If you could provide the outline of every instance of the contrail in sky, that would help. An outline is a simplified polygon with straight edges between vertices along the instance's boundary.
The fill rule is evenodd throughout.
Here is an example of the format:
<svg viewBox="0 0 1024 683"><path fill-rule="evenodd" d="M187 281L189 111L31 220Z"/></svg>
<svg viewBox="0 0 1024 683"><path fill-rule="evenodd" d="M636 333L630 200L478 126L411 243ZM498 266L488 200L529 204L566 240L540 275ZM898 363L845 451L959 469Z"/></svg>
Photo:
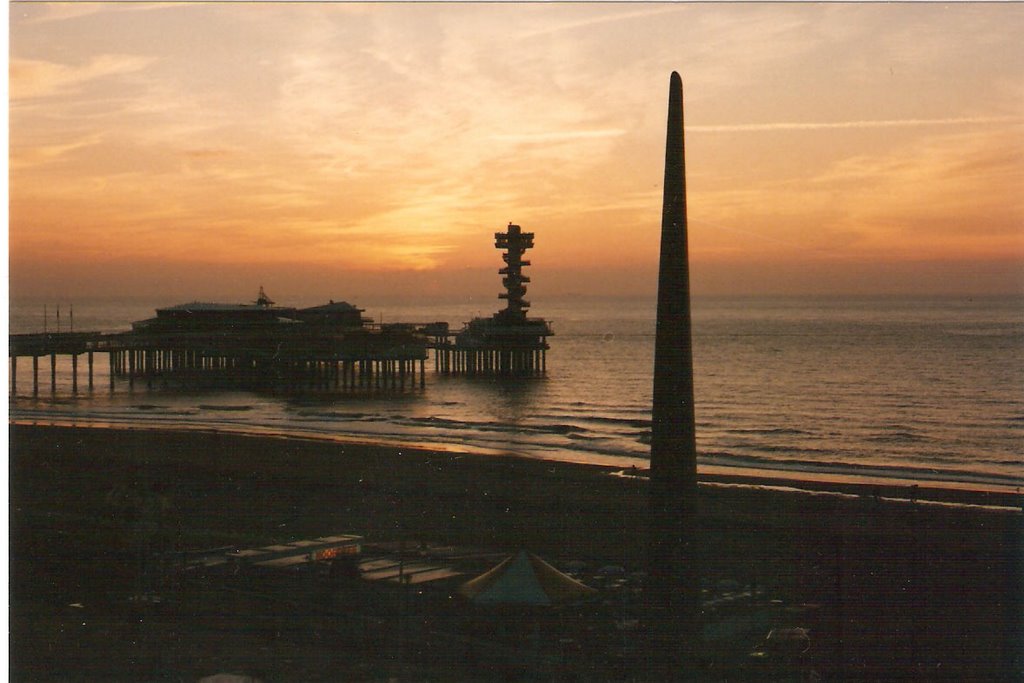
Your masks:
<svg viewBox="0 0 1024 683"><path fill-rule="evenodd" d="M868 120L832 122L791 122L686 126L686 130L694 132L750 132L783 131L876 128L923 126L971 125L1003 123L1020 123L1022 119L1015 117L965 117L963 118L918 119Z"/></svg>
<svg viewBox="0 0 1024 683"><path fill-rule="evenodd" d="M601 130L557 131L503 135L492 135L492 139L515 142L554 142L566 140L614 137L623 135L626 131L622 129L605 129Z"/></svg>
<svg viewBox="0 0 1024 683"><path fill-rule="evenodd" d="M677 11L679 7L669 6L663 6L659 8L625 12L595 17L548 27L524 33L516 37L520 39L528 39L592 26L607 23L612 23L635 18L643 18Z"/></svg>

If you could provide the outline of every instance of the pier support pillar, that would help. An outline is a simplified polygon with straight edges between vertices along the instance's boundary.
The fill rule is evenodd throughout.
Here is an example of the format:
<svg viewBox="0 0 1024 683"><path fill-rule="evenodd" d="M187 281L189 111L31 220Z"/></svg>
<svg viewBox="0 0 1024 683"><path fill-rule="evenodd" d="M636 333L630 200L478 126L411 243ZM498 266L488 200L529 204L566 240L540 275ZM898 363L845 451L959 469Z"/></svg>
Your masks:
<svg viewBox="0 0 1024 683"><path fill-rule="evenodd" d="M17 397L17 356L11 356L11 393L12 397Z"/></svg>
<svg viewBox="0 0 1024 683"><path fill-rule="evenodd" d="M87 352L88 378L88 388L90 392L94 389L94 355L92 351Z"/></svg>
<svg viewBox="0 0 1024 683"><path fill-rule="evenodd" d="M78 389L77 371L78 369L78 353L72 353L72 393L77 395Z"/></svg>
<svg viewBox="0 0 1024 683"><path fill-rule="evenodd" d="M50 355L50 362L51 390L51 394L56 394L56 354L52 353Z"/></svg>
<svg viewBox="0 0 1024 683"><path fill-rule="evenodd" d="M38 376L38 356L33 355L32 359L33 369L33 395L34 397L38 396L39 379Z"/></svg>

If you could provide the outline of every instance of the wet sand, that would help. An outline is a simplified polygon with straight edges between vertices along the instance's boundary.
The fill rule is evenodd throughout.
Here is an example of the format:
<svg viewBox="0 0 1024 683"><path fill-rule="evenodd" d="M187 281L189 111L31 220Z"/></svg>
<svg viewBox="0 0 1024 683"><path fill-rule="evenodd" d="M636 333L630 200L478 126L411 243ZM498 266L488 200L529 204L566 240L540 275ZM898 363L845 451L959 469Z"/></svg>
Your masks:
<svg viewBox="0 0 1024 683"><path fill-rule="evenodd" d="M556 563L577 560L644 569L646 483L642 478L609 476L613 469L543 461L388 447L204 433L12 426L10 459L12 680L194 680L197 660L228 667L233 649L268 658L261 666L267 680L337 680L322 664L346 659L336 644L305 642L294 653L287 676L275 671L275 658L248 642L258 636L230 627L214 640L200 628L199 617L179 612L144 639L130 637L132 615L117 607L138 579L133 559L140 536L159 549L186 550L231 545L241 547L340 533L360 534L372 541L419 541L508 550L526 548ZM939 506L895 500L902 492L843 486L839 496L726 484L778 484L718 476L701 489L701 518L705 539L705 575L765 586L788 602L820 605L815 634L824 675L852 680L1017 680L1021 672L1021 511ZM950 501L1011 506L1015 498L956 492ZM354 679L375 679L375 653L355 653L369 668ZM468 668L452 665L457 678L469 677ZM476 681L490 678L485 672L473 672ZM815 490L834 488L815 481Z"/></svg>

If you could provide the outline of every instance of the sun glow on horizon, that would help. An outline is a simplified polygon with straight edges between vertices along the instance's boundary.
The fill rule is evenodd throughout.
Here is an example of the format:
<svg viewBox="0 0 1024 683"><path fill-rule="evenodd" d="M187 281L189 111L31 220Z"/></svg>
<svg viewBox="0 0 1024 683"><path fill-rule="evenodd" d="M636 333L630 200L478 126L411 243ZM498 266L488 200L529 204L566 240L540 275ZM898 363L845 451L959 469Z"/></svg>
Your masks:
<svg viewBox="0 0 1024 683"><path fill-rule="evenodd" d="M535 277L556 292L564 281L591 291L652 288L657 261L667 78L673 69L684 75L690 239L695 292L927 290L940 283L943 262L951 276L994 266L989 276L953 284L966 291L1024 291L1012 264L1024 264L1024 89L1024 50L1018 43L1024 8L1013 5L862 5L372 4L204 3L88 4L15 2L10 5L10 256L12 293L109 291L146 286L179 294L208 285L211 268L237 274L276 270L285 280L358 293L368 283L399 293L432 279L438 291L460 291L468 281L445 274L495 269L492 234L512 220L537 234ZM164 281L145 284L146 273L161 273Z"/></svg>

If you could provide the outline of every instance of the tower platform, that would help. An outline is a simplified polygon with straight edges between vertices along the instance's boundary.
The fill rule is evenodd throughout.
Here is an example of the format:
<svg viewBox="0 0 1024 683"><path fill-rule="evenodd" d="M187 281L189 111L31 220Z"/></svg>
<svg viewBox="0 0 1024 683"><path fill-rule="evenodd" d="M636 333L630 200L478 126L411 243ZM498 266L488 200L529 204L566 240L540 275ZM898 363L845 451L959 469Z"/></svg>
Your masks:
<svg viewBox="0 0 1024 683"><path fill-rule="evenodd" d="M531 262L522 258L526 251L533 247L533 233L523 232L520 226L509 223L507 231L495 233L495 247L504 250L503 259L507 266L498 271L506 291L499 294L498 298L507 301L506 308L488 317L480 317L470 320L459 332L451 333L445 328L428 331L435 354L435 370L445 374L521 376L539 376L546 373L546 351L550 348L546 339L554 333L549 323L541 318L529 318L526 313L530 305L524 298L530 278L523 275L522 269Z"/></svg>

